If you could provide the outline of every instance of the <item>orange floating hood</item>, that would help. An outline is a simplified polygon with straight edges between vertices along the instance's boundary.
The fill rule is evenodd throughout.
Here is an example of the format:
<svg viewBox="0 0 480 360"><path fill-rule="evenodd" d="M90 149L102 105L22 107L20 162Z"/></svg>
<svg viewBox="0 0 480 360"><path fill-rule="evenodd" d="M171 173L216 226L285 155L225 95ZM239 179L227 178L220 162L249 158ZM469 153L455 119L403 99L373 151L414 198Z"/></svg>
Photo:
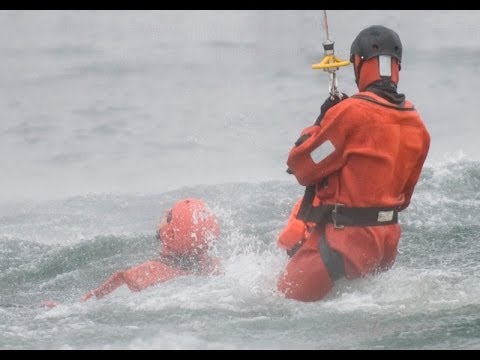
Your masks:
<svg viewBox="0 0 480 360"><path fill-rule="evenodd" d="M158 229L159 236L164 246L162 252L167 254L184 255L205 253L213 242L217 239L220 234L220 229L218 221L216 217L207 207L203 200L192 198L187 198L179 201L174 204L171 210L171 217L170 221Z"/></svg>

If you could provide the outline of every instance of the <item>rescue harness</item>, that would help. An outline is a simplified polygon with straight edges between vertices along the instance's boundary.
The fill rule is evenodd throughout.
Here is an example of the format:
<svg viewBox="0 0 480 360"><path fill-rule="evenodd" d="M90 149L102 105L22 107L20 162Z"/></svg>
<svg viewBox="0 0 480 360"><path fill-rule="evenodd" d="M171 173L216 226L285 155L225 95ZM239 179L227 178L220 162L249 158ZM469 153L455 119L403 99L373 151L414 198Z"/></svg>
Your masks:
<svg viewBox="0 0 480 360"><path fill-rule="evenodd" d="M398 208L388 207L347 207L342 204L324 204L317 206L313 206L313 201L315 194L315 185L306 186L304 196L296 218L306 222L312 222L318 225L323 225L329 223L333 223L335 229L342 229L346 226L375 226L395 224L398 223ZM332 281L335 281L345 276L345 269L342 255L329 246L326 240L325 226L320 226L319 253ZM289 256L293 256L295 252L299 250L303 242L302 242L289 252Z"/></svg>
<svg viewBox="0 0 480 360"><path fill-rule="evenodd" d="M398 207L348 207L342 204L324 204L317 206L312 206L315 193L315 185L311 185L306 187L304 196L297 215L297 218L305 222L311 222L321 224L333 223L336 229L340 229L346 226L375 226L395 224L398 223Z"/></svg>

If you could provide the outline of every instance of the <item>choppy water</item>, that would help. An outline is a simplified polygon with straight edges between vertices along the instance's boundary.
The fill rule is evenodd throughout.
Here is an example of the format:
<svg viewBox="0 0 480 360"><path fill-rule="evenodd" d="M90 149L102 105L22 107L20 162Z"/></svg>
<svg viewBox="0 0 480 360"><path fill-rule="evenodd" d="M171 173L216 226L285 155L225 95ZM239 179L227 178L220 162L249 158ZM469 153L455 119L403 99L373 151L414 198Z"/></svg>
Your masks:
<svg viewBox="0 0 480 360"><path fill-rule="evenodd" d="M341 280L325 301L308 304L286 300L275 292L276 277L288 259L275 248L276 237L302 189L285 171L286 153L302 128L312 123L327 92L327 75L309 68L323 56L322 11L0 11L0 109L0 167L3 171L0 197L0 349L480 349L480 194L480 165L475 85L480 77L477 71L480 46L473 35L480 31L480 11L329 11L330 37L336 41L337 56L346 58L352 38L364 27L377 22L397 29L405 46L400 87L420 110L432 135L432 148L410 207L400 217L404 230L396 264L389 272L353 282ZM219 216L224 234L214 251L223 261L226 274L212 278L182 277L135 294L123 288L100 301L78 302L83 294L117 270L143 262L157 253L154 227L164 209L183 196L203 197ZM350 67L339 71L340 88L350 94L355 91ZM38 306L44 299L56 299L62 305L49 310Z"/></svg>

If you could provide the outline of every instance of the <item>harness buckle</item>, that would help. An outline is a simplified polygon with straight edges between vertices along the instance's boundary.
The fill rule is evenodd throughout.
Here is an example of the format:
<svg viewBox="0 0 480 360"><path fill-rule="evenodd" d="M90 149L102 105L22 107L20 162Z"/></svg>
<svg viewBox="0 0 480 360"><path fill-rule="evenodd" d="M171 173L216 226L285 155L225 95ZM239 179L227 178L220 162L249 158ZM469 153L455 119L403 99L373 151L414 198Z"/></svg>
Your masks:
<svg viewBox="0 0 480 360"><path fill-rule="evenodd" d="M335 229L344 229L345 226L343 225L338 225L337 222L337 213L338 213L337 209L340 207L344 207L346 205L339 203L335 203L334 208L332 211L332 216L333 224Z"/></svg>

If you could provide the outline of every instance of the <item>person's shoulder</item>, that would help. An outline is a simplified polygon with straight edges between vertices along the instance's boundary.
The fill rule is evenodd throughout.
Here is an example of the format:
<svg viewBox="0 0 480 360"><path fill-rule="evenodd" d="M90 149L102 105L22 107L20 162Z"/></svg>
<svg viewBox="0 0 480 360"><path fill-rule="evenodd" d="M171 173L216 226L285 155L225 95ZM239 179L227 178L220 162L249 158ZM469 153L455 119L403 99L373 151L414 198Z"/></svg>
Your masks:
<svg viewBox="0 0 480 360"><path fill-rule="evenodd" d="M331 114L328 114L335 118L346 116L350 115L353 112L357 112L359 104L358 99L355 98L351 96L341 101L333 107L329 110L331 110Z"/></svg>
<svg viewBox="0 0 480 360"><path fill-rule="evenodd" d="M353 94L347 99L346 98L345 103L348 99L348 103L351 107L354 104L364 103L366 101L364 100L377 101L381 101L381 97L380 97L374 93L369 91L360 91L362 92L357 92Z"/></svg>
<svg viewBox="0 0 480 360"><path fill-rule="evenodd" d="M159 277L163 278L164 277L168 278L174 276L180 275L186 273L185 271L175 266L153 259L140 264L130 268L124 272L124 276L128 278L151 277Z"/></svg>
<svg viewBox="0 0 480 360"><path fill-rule="evenodd" d="M358 99L354 96L351 96L341 101L338 105L340 105L345 109L351 108L352 107L356 107L358 103ZM354 95L356 95L355 93Z"/></svg>
<svg viewBox="0 0 480 360"><path fill-rule="evenodd" d="M153 260L148 260L140 264L134 266L124 271L127 272L131 272L144 271L151 270L159 268L163 268L167 266L167 265L159 261Z"/></svg>

